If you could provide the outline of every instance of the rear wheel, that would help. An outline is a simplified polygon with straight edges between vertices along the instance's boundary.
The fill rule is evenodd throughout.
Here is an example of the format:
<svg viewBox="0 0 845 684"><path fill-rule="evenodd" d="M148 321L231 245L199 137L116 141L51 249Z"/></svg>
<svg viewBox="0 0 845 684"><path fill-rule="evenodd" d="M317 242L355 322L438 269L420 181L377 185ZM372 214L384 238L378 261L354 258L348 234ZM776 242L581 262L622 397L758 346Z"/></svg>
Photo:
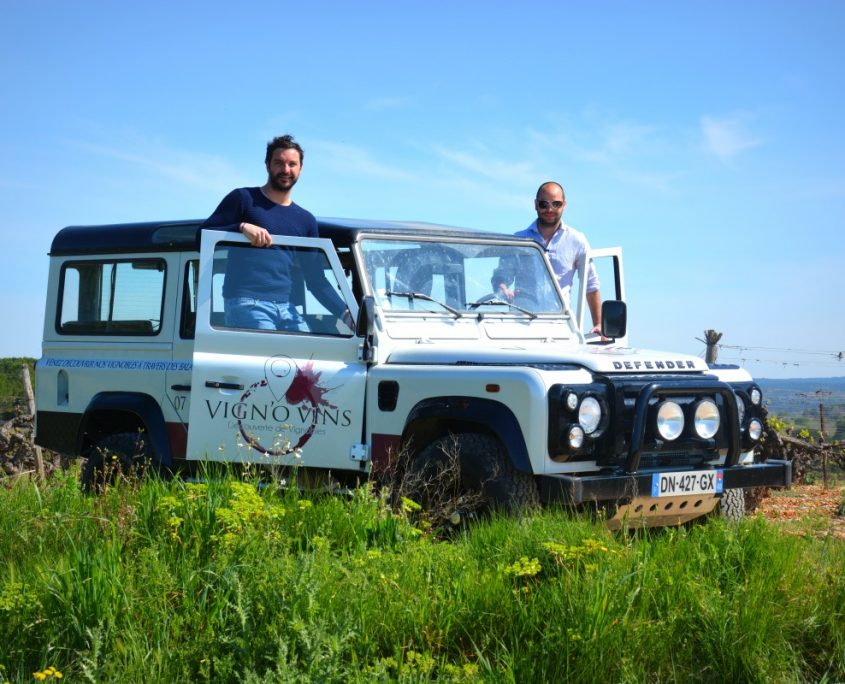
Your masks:
<svg viewBox="0 0 845 684"><path fill-rule="evenodd" d="M113 484L120 478L141 477L150 463L152 454L146 432L140 431L132 433L117 433L104 436L88 450L87 457L82 467L81 482L83 489L87 491L100 491L109 485Z"/></svg>

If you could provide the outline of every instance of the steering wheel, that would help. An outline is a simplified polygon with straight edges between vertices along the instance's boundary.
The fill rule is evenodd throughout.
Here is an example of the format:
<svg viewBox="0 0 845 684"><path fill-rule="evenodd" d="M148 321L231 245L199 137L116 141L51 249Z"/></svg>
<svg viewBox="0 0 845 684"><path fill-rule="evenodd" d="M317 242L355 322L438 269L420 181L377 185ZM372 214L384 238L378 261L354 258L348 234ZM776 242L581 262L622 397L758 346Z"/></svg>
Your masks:
<svg viewBox="0 0 845 684"><path fill-rule="evenodd" d="M486 295L467 305L469 309L474 309L486 304L495 305L501 305L510 306L510 302L501 297L499 293L494 292Z"/></svg>

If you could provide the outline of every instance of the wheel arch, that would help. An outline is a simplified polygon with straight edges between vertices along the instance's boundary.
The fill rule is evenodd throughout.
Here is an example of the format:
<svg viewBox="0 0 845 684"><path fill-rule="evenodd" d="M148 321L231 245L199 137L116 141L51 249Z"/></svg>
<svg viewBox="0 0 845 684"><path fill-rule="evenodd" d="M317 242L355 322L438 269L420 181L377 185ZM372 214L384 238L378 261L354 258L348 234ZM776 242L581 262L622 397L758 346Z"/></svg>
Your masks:
<svg viewBox="0 0 845 684"><path fill-rule="evenodd" d="M119 392L101 392L94 396L87 407L80 425L77 442L78 453L84 453L86 449L96 444L100 436L112 433L133 432L142 429L148 434L155 461L160 465L171 466L172 456L165 426L164 416L158 403L152 396L141 393Z"/></svg>
<svg viewBox="0 0 845 684"><path fill-rule="evenodd" d="M525 473L533 473L527 447L519 422L510 408L498 401L476 397L456 396L443 396L421 400L409 412L401 437L401 443L408 446L412 452L438 438L451 432L479 431L490 434L498 439L516 469Z"/></svg>

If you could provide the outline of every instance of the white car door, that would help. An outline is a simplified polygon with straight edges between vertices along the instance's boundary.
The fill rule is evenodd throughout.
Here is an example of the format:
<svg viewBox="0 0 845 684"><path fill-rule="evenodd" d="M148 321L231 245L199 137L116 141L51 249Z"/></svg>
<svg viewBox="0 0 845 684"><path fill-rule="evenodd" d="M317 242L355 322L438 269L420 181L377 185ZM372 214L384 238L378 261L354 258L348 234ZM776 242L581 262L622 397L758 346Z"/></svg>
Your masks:
<svg viewBox="0 0 845 684"><path fill-rule="evenodd" d="M578 286L576 302L576 319L579 329L588 333L592 325L585 325L589 320L588 315L589 309L586 302L586 264L592 262L599 278L602 300L613 300L626 301L623 266L622 249L618 247L612 247L591 250L584 261L579 265L578 274ZM615 345L620 346L628 346L628 335L627 335L615 339ZM590 336L587 341L595 341L599 336Z"/></svg>
<svg viewBox="0 0 845 684"><path fill-rule="evenodd" d="M274 236L273 248L253 248L240 233L203 230L201 250L187 458L236 462L277 463L336 469L361 469L362 452L366 365L358 359L361 342L350 326L358 308L330 240ZM257 250L272 249L291 263L291 305L303 322L301 331L258 330L234 327L226 324L222 288L230 256L253 258L252 254L233 250ZM302 275L306 267L313 276L315 264L348 308L348 315L334 315L314 297Z"/></svg>

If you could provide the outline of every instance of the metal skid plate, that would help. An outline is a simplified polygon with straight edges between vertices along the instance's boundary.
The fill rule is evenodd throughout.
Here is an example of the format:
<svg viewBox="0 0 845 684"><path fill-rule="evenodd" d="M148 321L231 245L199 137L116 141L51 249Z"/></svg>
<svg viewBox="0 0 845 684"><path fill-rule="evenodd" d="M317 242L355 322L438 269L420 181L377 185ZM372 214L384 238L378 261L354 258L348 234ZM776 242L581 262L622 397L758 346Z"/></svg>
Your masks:
<svg viewBox="0 0 845 684"><path fill-rule="evenodd" d="M629 503L616 506L613 515L607 519L607 525L610 529L615 530L625 527L630 528L637 528L680 525L707 514L713 510L719 501L719 496L711 494L677 497L663 497L659 498L647 496L636 497Z"/></svg>

